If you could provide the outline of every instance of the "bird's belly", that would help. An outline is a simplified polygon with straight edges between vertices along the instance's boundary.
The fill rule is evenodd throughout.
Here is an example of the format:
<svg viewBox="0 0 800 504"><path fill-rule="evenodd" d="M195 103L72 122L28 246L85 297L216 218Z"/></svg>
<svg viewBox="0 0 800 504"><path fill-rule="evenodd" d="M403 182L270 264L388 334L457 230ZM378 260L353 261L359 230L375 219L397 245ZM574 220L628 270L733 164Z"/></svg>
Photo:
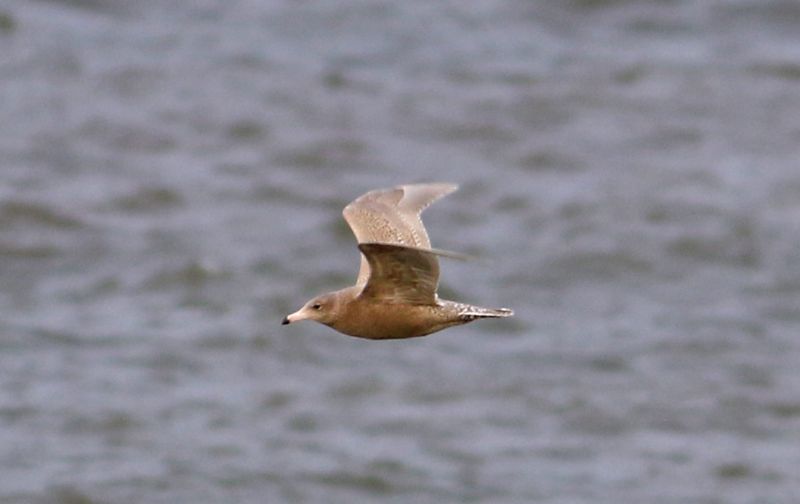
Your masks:
<svg viewBox="0 0 800 504"><path fill-rule="evenodd" d="M332 327L341 332L352 336L370 339L400 339L427 335L439 329L440 323L438 319L437 306L375 303L364 303L345 318L346 322Z"/></svg>

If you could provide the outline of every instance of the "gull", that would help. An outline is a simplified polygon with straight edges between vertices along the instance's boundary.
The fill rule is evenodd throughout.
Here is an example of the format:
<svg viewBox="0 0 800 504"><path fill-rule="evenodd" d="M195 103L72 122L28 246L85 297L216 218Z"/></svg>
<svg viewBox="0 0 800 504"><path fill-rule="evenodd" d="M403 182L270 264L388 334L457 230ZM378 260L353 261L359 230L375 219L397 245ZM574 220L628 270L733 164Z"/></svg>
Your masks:
<svg viewBox="0 0 800 504"><path fill-rule="evenodd" d="M428 335L446 328L485 318L499 318L513 316L513 310L506 308L487 308L438 298L437 290L439 279L439 256L458 258L466 257L459 254L431 248L430 240L421 219L421 212L434 202L456 190L458 185L443 183L405 185L370 191L351 202L343 209L343 216L356 237L361 255L361 263L355 285L333 292L314 297L301 308L283 319L283 325L305 320L314 320L349 336L376 340L410 338Z"/></svg>

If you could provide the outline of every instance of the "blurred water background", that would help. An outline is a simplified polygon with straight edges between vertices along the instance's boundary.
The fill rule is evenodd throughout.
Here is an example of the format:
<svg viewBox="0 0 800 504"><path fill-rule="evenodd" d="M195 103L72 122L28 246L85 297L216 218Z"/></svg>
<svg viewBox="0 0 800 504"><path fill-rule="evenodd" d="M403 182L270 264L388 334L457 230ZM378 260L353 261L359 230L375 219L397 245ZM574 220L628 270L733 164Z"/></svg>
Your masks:
<svg viewBox="0 0 800 504"><path fill-rule="evenodd" d="M271 502L794 504L800 497L800 3L793 0L333 1L1 0L0 16L0 502L13 504ZM343 205L366 190L419 181L456 181L462 188L425 213L434 246L475 254L479 262L443 264L444 296L518 311L514 320L483 321L420 339L377 343L352 339L310 322L282 328L279 320L314 294L352 283L359 262L354 240L340 216Z"/></svg>

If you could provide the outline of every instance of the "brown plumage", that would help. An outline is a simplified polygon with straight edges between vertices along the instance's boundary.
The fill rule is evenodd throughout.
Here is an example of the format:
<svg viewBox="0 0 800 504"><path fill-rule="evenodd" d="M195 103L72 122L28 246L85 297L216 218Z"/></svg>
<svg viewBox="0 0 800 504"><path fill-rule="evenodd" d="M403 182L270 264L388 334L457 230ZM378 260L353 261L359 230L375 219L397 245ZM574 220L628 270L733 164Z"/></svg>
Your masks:
<svg viewBox="0 0 800 504"><path fill-rule="evenodd" d="M438 256L464 257L453 253L432 249L428 236L420 217L421 212L436 200L456 190L457 186L450 184L415 184L367 192L346 206L342 214L357 238L361 255L361 264L355 285L314 298L297 311L284 318L283 324L309 319L325 324L342 333L357 337L372 339L393 339L423 336L451 326L467 323L479 318L495 318L512 316L514 311L504 308L485 308L439 299L437 293L439 274Z"/></svg>

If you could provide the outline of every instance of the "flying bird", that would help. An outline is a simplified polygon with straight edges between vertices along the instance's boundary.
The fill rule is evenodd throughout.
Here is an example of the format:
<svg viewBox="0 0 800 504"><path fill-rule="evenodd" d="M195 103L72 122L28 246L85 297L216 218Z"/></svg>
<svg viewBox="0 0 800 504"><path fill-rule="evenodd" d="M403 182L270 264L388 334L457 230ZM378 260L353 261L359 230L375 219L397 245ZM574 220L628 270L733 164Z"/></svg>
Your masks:
<svg viewBox="0 0 800 504"><path fill-rule="evenodd" d="M423 210L437 200L457 190L457 185L441 183L400 185L394 188L373 190L359 197L344 208L343 216L356 237L361 255L361 264L355 285L313 298L297 311L285 317L281 323L288 324L304 320L314 320L350 336L371 339L397 339L424 336L452 326L460 325L482 318L499 318L513 316L513 311L506 308L487 308L438 298L437 291L439 276L439 256L463 258L460 254L433 249L420 216Z"/></svg>

